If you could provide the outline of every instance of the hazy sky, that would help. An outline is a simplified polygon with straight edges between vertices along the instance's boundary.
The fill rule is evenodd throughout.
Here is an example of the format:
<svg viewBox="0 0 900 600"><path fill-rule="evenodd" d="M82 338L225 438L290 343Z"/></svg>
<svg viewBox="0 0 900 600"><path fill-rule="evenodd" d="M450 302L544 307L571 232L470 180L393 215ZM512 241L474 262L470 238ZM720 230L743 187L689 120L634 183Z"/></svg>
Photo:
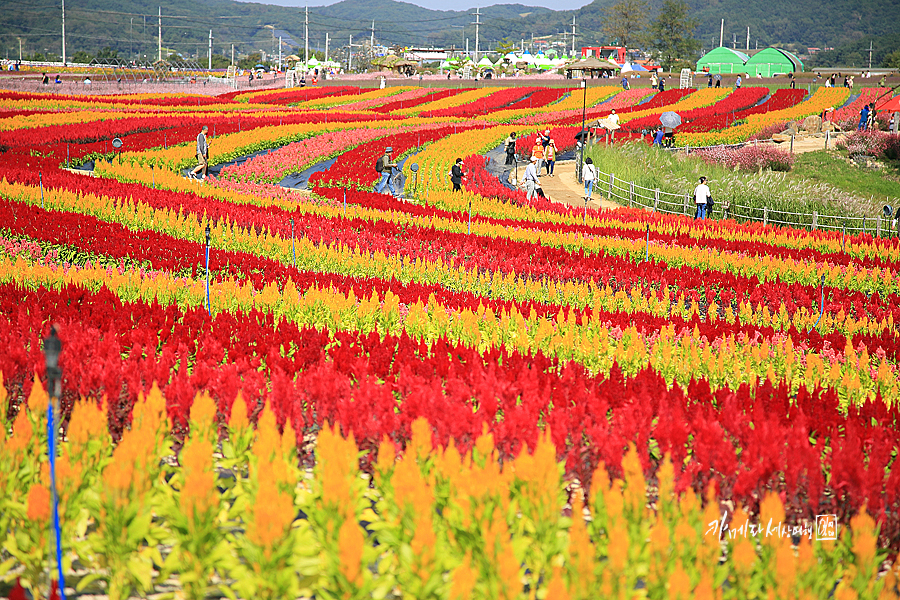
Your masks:
<svg viewBox="0 0 900 600"><path fill-rule="evenodd" d="M591 0L467 0L458 4L450 4L445 0L401 0L427 8L437 10L465 10L469 8L483 7L501 3L519 3L530 6L541 6L557 10L567 10L576 9L588 4ZM256 2L286 6L304 7L305 3L301 0L252 0ZM309 3L310 8L333 4L340 0L313 0Z"/></svg>

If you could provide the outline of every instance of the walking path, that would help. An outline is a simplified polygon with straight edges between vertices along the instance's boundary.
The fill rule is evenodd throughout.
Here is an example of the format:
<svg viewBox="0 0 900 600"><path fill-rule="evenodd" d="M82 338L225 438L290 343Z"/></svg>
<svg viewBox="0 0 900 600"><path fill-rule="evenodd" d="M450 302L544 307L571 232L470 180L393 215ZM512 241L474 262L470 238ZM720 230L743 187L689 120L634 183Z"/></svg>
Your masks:
<svg viewBox="0 0 900 600"><path fill-rule="evenodd" d="M577 160L558 161L555 165L553 178L546 175L540 177L542 188L551 201L579 208L584 208L584 185L576 181L576 170ZM591 200L588 204L588 208L610 210L621 208L621 206L602 197L595 187Z"/></svg>

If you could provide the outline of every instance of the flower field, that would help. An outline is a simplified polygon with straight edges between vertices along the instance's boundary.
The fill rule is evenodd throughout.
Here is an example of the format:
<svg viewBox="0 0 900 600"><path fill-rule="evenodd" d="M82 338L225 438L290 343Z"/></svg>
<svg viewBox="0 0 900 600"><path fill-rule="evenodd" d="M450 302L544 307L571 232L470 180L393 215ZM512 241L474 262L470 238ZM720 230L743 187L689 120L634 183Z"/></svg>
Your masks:
<svg viewBox="0 0 900 600"><path fill-rule="evenodd" d="M498 182L483 158L513 130L533 143L535 131L549 129L560 148L571 146L585 107L593 119L617 109L625 129L637 132L668 109L684 115L686 144L744 140L768 125L841 106L846 89L768 92L762 88L625 92L613 85L587 88L489 87L467 90L328 87L229 94L198 103L197 97L82 97L0 93L0 466L5 493L0 518L0 591L48 597L52 510L44 340L53 326L61 339L61 440L54 462L67 596L228 598L593 599L898 598L900 534L900 241L888 238L691 219L624 208L605 212L533 199ZM373 193L374 163L388 145L404 163L404 199ZM210 164L230 164L202 183L181 175L195 164L195 138L202 124L210 128ZM303 193L276 185L284 176L328 160ZM462 191L453 193L447 172L459 156L469 172ZM94 161L92 174L65 168ZM116 136L125 142L120 155L108 143Z"/></svg>

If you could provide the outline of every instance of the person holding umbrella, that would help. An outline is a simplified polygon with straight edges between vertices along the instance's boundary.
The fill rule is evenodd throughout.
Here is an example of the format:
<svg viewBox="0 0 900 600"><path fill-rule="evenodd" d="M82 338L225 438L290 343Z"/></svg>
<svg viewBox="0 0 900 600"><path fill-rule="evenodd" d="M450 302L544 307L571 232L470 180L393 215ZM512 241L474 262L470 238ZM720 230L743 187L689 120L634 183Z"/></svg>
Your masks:
<svg viewBox="0 0 900 600"><path fill-rule="evenodd" d="M674 143L674 129L678 127L682 122L681 116L672 111L668 111L660 115L660 121L664 128L665 147L672 147Z"/></svg>

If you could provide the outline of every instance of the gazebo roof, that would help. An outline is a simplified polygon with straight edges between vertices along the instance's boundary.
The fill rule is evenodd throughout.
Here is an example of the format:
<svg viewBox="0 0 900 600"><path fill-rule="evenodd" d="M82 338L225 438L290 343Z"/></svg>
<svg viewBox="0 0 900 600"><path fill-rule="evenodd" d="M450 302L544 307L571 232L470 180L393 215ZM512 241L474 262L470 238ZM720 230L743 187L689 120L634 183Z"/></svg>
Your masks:
<svg viewBox="0 0 900 600"><path fill-rule="evenodd" d="M595 57L590 57L574 62L566 66L565 70L569 71L574 70L615 70L620 68L618 66L610 62L601 60Z"/></svg>

